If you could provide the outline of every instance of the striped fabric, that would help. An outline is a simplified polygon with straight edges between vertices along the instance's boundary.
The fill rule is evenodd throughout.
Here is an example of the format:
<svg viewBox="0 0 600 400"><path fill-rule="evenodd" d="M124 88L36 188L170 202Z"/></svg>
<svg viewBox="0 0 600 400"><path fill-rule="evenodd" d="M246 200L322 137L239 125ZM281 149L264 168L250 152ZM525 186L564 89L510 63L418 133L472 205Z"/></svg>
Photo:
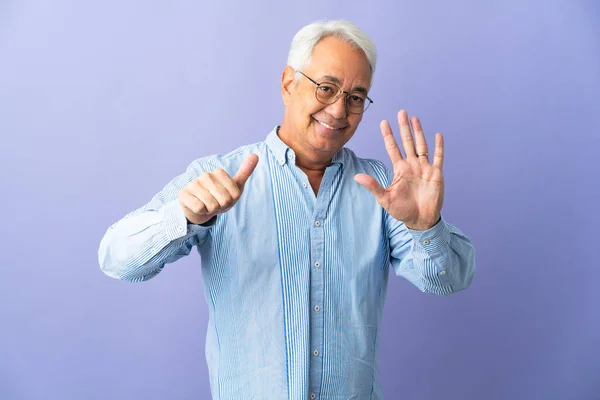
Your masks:
<svg viewBox="0 0 600 400"><path fill-rule="evenodd" d="M196 246L201 255L204 287L209 313L206 353L213 399L383 399L378 366L378 343L390 263L397 275L407 279L423 292L447 295L468 287L474 273L474 251L470 241L460 230L443 220L428 231L411 231L384 211L369 192L352 179L356 173L368 173L386 187L393 177L380 161L358 158L349 148L340 150L326 169L318 195L314 195L306 176L295 164L295 153L279 139L275 128L263 142L242 147L226 155L211 156L194 161L184 173L174 179L146 205L127 215L108 229L99 247L99 262L104 272L112 277L136 282L152 278L167 265L188 254ZM236 206L203 226L188 225L177 200L178 191L202 172L222 168L233 176L249 153L258 154L259 162Z"/></svg>

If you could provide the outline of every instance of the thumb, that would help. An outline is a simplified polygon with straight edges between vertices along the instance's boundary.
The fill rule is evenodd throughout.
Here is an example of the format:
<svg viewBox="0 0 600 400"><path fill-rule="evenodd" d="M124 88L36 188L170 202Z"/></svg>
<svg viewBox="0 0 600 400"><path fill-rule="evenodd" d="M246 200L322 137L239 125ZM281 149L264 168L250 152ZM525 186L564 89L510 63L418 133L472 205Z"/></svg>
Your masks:
<svg viewBox="0 0 600 400"><path fill-rule="evenodd" d="M233 178L234 181L240 188L243 187L250 176L253 172L259 160L257 154L250 154L242 163L237 173Z"/></svg>
<svg viewBox="0 0 600 400"><path fill-rule="evenodd" d="M366 174L357 174L354 178L355 181L367 189L374 195L376 199L380 199L385 193L385 189L372 177Z"/></svg>

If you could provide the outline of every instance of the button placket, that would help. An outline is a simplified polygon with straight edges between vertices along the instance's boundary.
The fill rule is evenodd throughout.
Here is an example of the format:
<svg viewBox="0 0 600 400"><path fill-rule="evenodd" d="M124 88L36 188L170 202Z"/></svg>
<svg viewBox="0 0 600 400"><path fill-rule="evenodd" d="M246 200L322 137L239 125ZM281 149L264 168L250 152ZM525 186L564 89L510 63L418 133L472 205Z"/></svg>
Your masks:
<svg viewBox="0 0 600 400"><path fill-rule="evenodd" d="M310 234L310 250L312 266L310 270L310 300L312 309L310 313L311 326L309 339L311 348L309 392L312 398L316 398L322 383L323 355L325 350L323 339L324 319L327 314L324 310L326 305L324 295L324 268L326 260L324 250L327 231L326 224L327 212L331 198L332 182L339 169L333 167L328 167L325 172L316 199Z"/></svg>

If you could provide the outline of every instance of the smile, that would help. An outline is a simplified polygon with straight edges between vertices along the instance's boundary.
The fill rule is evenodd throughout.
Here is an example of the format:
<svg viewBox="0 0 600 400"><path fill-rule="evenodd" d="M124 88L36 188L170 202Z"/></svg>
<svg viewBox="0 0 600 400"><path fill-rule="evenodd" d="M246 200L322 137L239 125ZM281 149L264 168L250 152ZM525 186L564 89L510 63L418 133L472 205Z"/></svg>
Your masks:
<svg viewBox="0 0 600 400"><path fill-rule="evenodd" d="M337 127L337 128L330 125L326 123L315 119L318 123L326 128L333 130L340 130L345 128L346 126Z"/></svg>

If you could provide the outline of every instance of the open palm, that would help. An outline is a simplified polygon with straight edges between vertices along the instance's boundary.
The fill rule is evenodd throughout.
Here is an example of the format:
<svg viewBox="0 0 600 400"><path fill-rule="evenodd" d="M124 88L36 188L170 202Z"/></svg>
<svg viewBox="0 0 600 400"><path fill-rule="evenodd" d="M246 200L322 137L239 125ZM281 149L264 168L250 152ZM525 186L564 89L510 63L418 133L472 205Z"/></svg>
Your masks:
<svg viewBox="0 0 600 400"><path fill-rule="evenodd" d="M387 152L393 164L394 177L392 182L387 188L383 188L373 177L365 174L356 174L355 180L373 193L380 205L394 218L405 223L409 229L425 230L430 228L438 222L443 203L444 189L444 180L442 171L444 155L443 136L439 132L435 137L435 150L432 164L429 160L428 148L419 119L413 116L411 120L414 132L414 139L411 130L406 110L401 110L398 114L398 120L403 148L407 157L402 156L388 121L382 121L381 130Z"/></svg>

